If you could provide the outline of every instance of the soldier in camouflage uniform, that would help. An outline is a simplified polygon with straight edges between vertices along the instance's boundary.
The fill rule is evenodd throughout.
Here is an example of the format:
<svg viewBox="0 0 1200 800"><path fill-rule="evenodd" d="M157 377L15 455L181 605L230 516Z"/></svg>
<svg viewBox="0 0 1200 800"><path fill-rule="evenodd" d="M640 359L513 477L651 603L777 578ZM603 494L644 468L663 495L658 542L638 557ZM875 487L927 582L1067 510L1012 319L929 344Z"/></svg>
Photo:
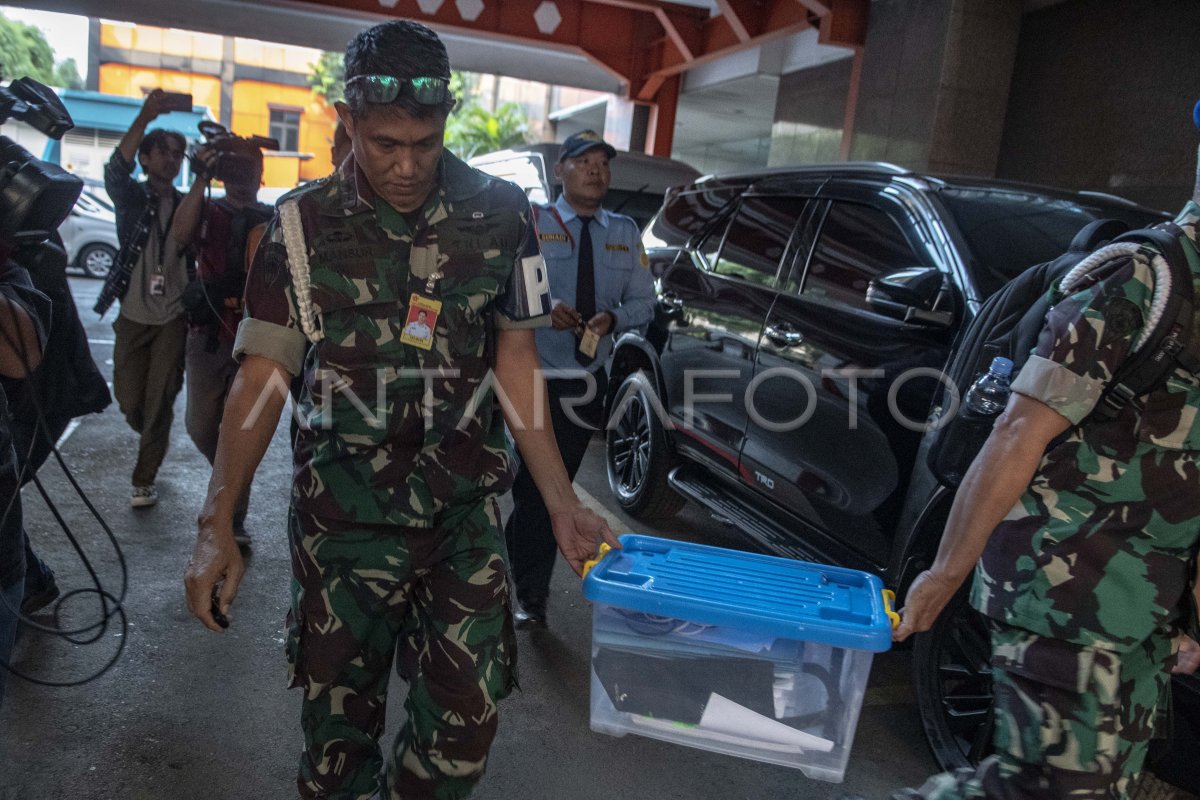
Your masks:
<svg viewBox="0 0 1200 800"><path fill-rule="evenodd" d="M346 53L347 101L337 105L354 149L335 175L284 198L251 267L235 353L242 363L225 411L217 457L186 582L189 608L209 629L220 630L212 607L227 615L244 568L230 530L234 501L259 463L274 430L293 374L304 379L289 525L293 575L287 649L292 685L304 689L302 724L306 743L297 784L302 798L444 800L466 797L482 775L497 725L497 703L515 684L515 659L508 582L496 497L511 481L505 414L525 460L538 465L536 482L555 510L555 536L576 573L601 539L616 542L604 522L576 498L550 432L524 423L535 418L538 358L532 329L549 318L547 283L527 200L518 188L475 171L441 148L446 117L453 104L445 49L432 31L415 23L397 20L366 30L351 42ZM385 772L378 741L384 722L387 684L392 661L409 684L406 722ZM432 337L412 337L404 328L425 309Z"/></svg>
<svg viewBox="0 0 1200 800"><path fill-rule="evenodd" d="M1195 670L1197 646L1176 627L1200 533L1200 379L1179 369L1138 408L1130 403L1112 422L1084 422L1145 324L1153 293L1152 248L1101 265L1092 285L1064 297L1050 311L1033 354L1014 382L1012 399L958 491L934 565L912 583L895 639L928 629L978 561L970 600L991 624L995 713L994 754L974 769L936 775L918 790L903 790L895 798L1065 798L1094 800L1125 797L1130 778L1141 770L1170 671ZM1200 184L1195 198L1176 218L1200 298L1200 255L1197 250Z"/></svg>

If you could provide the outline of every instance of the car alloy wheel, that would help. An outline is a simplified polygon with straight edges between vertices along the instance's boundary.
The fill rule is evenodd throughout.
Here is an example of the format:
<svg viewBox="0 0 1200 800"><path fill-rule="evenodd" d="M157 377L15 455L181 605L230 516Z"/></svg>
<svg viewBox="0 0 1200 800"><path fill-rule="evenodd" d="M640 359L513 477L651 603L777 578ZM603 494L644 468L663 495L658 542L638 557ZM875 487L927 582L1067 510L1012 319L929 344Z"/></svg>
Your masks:
<svg viewBox="0 0 1200 800"><path fill-rule="evenodd" d="M683 505L686 500L670 487L667 478L672 462L665 428L649 398L656 396L649 380L641 371L625 377L614 398L619 416L614 424L609 425L606 432L606 462L610 486L620 506L628 513L645 521L670 519Z"/></svg>
<svg viewBox="0 0 1200 800"><path fill-rule="evenodd" d="M625 412L620 419L610 441L611 460L616 481L615 491L623 498L632 498L642 489L648 468L651 449L649 411L639 396L634 396L630 400Z"/></svg>
<svg viewBox="0 0 1200 800"><path fill-rule="evenodd" d="M104 243L94 243L86 246L81 250L77 260L80 267L89 277L98 278L105 278L111 270L117 254L115 249Z"/></svg>
<svg viewBox="0 0 1200 800"><path fill-rule="evenodd" d="M926 735L934 757L943 770L975 765L990 753L993 716L990 659L990 638L984 617L969 605L966 591L960 591L946 608L929 631L917 635L914 641L912 664L918 705Z"/></svg>

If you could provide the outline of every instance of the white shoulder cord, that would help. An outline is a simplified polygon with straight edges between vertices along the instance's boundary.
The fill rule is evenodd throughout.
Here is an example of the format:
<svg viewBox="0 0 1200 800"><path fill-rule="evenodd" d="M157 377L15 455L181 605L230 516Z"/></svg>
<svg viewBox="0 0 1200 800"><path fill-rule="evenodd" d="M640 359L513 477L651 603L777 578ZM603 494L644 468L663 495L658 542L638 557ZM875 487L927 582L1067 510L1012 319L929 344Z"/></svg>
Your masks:
<svg viewBox="0 0 1200 800"><path fill-rule="evenodd" d="M1138 350L1145 342L1150 333L1154 331L1162 317L1172 286L1172 276L1170 268L1162 256L1156 254L1149 260L1154 276L1153 297L1149 317L1133 347L1134 351ZM1105 246L1087 257L1073 268L1061 281L1060 288L1062 292L1068 293L1075 290L1080 280L1090 271L1103 263L1123 257L1137 258L1142 252L1142 245L1132 242L1120 242Z"/></svg>
<svg viewBox="0 0 1200 800"><path fill-rule="evenodd" d="M316 315L312 307L310 273L306 242L304 236L302 223L297 200L290 200L281 204L278 209L285 248L288 255L287 261L300 317L299 322L303 332L310 342L315 344L323 339L323 331L316 321Z"/></svg>

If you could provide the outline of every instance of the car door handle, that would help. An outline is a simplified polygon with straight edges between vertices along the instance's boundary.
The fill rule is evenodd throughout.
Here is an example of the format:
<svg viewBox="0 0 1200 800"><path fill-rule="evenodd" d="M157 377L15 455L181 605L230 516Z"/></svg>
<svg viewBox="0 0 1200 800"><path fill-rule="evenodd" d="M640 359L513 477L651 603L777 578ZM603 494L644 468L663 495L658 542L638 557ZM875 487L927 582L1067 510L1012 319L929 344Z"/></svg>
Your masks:
<svg viewBox="0 0 1200 800"><path fill-rule="evenodd" d="M779 325L767 325L765 329L765 336L777 345L790 347L798 345L803 342L803 335L800 331L796 330L788 323L783 323Z"/></svg>
<svg viewBox="0 0 1200 800"><path fill-rule="evenodd" d="M660 303L665 307L672 310L679 310L683 308L684 304L684 299L672 292L668 291L663 293L660 297Z"/></svg>

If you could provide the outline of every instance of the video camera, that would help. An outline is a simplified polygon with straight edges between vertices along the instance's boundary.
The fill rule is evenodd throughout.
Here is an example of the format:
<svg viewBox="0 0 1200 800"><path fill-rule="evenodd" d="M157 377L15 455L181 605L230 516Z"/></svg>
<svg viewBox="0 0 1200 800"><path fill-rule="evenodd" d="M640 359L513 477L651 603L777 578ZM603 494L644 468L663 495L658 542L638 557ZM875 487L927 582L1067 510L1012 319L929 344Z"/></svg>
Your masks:
<svg viewBox="0 0 1200 800"><path fill-rule="evenodd" d="M241 152L242 144L260 149L279 150L280 146L278 140L261 136L241 137L234 134L218 123L206 120L198 123L198 128L205 141L206 145L215 151L217 155L211 166L196 157L197 147L193 147L188 157L194 171L198 176L211 177L221 181L237 180L260 165Z"/></svg>
<svg viewBox="0 0 1200 800"><path fill-rule="evenodd" d="M38 243L50 237L70 213L83 188L83 181L56 165L41 161L8 137L0 136L0 241L15 246ZM12 118L24 121L50 138L59 139L74 126L69 113L57 95L48 87L26 76L0 88L0 124Z"/></svg>

